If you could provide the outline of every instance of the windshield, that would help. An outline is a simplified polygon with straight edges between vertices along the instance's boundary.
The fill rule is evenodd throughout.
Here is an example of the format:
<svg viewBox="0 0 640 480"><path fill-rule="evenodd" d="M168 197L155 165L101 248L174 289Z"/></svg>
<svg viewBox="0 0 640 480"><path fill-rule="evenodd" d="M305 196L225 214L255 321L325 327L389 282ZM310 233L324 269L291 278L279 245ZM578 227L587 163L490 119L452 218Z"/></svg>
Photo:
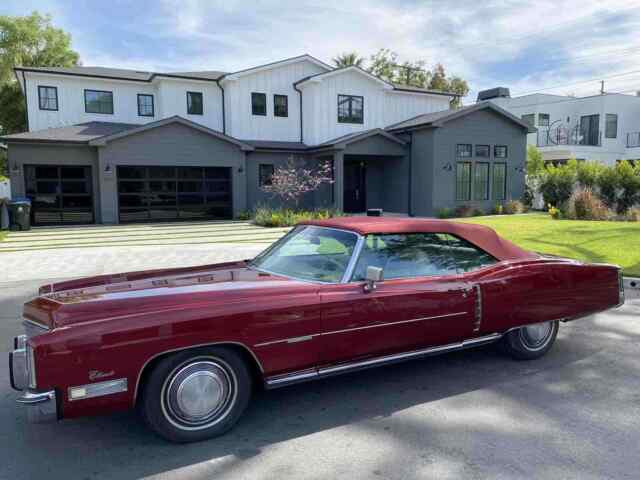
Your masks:
<svg viewBox="0 0 640 480"><path fill-rule="evenodd" d="M358 238L355 233L332 229L312 226L298 226L272 247L254 259L251 266L268 272L305 280L337 283L342 280L354 250Z"/></svg>

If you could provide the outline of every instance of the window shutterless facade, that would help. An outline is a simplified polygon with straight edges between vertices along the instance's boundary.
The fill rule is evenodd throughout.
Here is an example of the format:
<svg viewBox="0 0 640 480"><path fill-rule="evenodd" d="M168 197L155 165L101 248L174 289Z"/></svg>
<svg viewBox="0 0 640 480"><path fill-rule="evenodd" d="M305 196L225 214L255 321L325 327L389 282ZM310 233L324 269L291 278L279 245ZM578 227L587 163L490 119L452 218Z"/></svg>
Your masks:
<svg viewBox="0 0 640 480"><path fill-rule="evenodd" d="M274 94L274 116L279 117L288 117L288 95L282 95Z"/></svg>
<svg viewBox="0 0 640 480"><path fill-rule="evenodd" d="M456 165L456 201L467 201L471 200L471 162L458 162Z"/></svg>
<svg viewBox="0 0 640 480"><path fill-rule="evenodd" d="M550 123L550 115L548 114L547 114L542 113L538 114L538 125L542 127L548 127Z"/></svg>
<svg viewBox="0 0 640 480"><path fill-rule="evenodd" d="M490 146L488 145L476 145L475 148L475 156L478 157L486 158L490 157Z"/></svg>
<svg viewBox="0 0 640 480"><path fill-rule="evenodd" d="M492 190L492 196L494 200L506 200L506 163L493 163Z"/></svg>
<svg viewBox="0 0 640 480"><path fill-rule="evenodd" d="M252 92L251 95L252 114L260 116L266 116L267 112L267 108L266 93Z"/></svg>
<svg viewBox="0 0 640 480"><path fill-rule="evenodd" d="M274 173L274 165L270 164L259 164L259 185L260 187L264 186L268 186L272 185L272 177Z"/></svg>
<svg viewBox="0 0 640 480"><path fill-rule="evenodd" d="M605 134L605 138L617 138L617 130L618 118L617 114L606 114Z"/></svg>
<svg viewBox="0 0 640 480"><path fill-rule="evenodd" d="M153 117L154 115L154 99L153 95L149 94L137 94L138 112L138 116Z"/></svg>
<svg viewBox="0 0 640 480"><path fill-rule="evenodd" d="M187 113L193 115L203 115L203 94L200 92L189 92L189 90L186 94L187 98Z"/></svg>
<svg viewBox="0 0 640 480"><path fill-rule="evenodd" d="M456 157L459 158L470 158L472 155L472 145L470 144L457 144L456 149Z"/></svg>
<svg viewBox="0 0 640 480"><path fill-rule="evenodd" d="M360 96L339 94L337 104L338 122L343 123L364 124L364 97Z"/></svg>
<svg viewBox="0 0 640 480"><path fill-rule="evenodd" d="M90 90L84 89L85 107L85 113L114 114L113 101L113 92L107 91Z"/></svg>
<svg viewBox="0 0 640 480"><path fill-rule="evenodd" d="M497 158L507 158L508 153L507 148L507 146L501 145L495 145L494 148L494 157Z"/></svg>
<svg viewBox="0 0 640 480"><path fill-rule="evenodd" d="M41 110L58 111L58 102L57 87L47 86L38 86L39 108Z"/></svg>
<svg viewBox="0 0 640 480"><path fill-rule="evenodd" d="M489 163L479 162L475 163L474 174L474 200L489 200Z"/></svg>

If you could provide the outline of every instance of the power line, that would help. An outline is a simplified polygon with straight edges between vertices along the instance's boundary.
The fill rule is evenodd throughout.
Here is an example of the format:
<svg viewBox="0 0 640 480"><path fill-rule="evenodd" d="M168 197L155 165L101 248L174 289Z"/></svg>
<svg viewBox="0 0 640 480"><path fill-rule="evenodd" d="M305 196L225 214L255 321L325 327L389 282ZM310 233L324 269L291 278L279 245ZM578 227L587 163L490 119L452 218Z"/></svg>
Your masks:
<svg viewBox="0 0 640 480"><path fill-rule="evenodd" d="M520 93L516 96L523 96L535 93L562 88L598 81L621 77L640 73L640 70L633 70L635 71L624 72L617 74L601 77L597 77L586 80L574 82L569 84L557 85L535 90L529 91L524 93Z"/></svg>

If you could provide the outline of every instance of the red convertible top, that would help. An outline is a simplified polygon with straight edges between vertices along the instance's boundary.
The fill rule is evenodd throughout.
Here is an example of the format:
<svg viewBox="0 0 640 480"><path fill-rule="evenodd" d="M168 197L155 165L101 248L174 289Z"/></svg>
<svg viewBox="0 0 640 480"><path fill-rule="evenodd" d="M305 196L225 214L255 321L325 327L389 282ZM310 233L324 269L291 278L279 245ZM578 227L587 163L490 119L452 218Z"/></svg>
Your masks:
<svg viewBox="0 0 640 480"><path fill-rule="evenodd" d="M337 217L326 220L300 222L302 224L350 230L363 235L378 233L447 233L458 236L470 242L484 250L499 260L510 260L539 258L537 254L522 249L511 242L498 236L494 229L481 225L455 222L446 220L388 217L373 217L362 216L358 217Z"/></svg>

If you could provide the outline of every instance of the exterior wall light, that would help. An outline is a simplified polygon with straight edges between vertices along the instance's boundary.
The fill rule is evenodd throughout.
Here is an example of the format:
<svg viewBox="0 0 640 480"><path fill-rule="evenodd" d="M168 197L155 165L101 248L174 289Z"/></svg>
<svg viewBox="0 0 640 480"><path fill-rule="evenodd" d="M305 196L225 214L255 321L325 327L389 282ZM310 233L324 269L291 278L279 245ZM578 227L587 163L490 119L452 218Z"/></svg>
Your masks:
<svg viewBox="0 0 640 480"><path fill-rule="evenodd" d="M453 169L453 165L449 162L442 167L444 171L452 171Z"/></svg>

